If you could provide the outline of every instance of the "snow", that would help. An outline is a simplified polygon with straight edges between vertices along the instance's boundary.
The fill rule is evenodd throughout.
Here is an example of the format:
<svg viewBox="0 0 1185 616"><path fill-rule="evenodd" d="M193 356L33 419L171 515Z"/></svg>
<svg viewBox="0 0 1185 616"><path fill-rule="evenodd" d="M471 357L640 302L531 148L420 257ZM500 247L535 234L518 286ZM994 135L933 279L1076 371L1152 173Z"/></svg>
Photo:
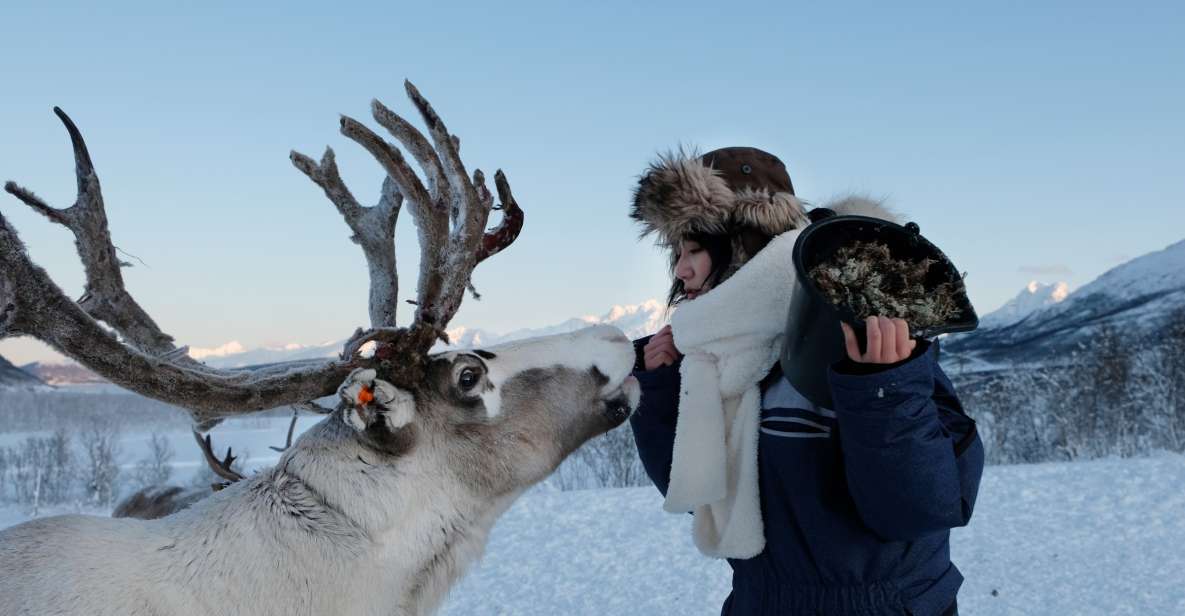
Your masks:
<svg viewBox="0 0 1185 616"><path fill-rule="evenodd" d="M967 578L959 595L960 613L980 615L1045 614L1185 614L1185 489L1185 456L1164 453L1152 458L990 467L985 472L973 521L968 527L952 531L952 559ZM443 614L716 614L730 586L728 566L699 555L691 545L689 516L662 513L660 495L652 487L557 493L530 493L508 511L493 531L485 559L454 589Z"/></svg>
<svg viewBox="0 0 1185 616"><path fill-rule="evenodd" d="M211 431L214 450L221 457L229 446L244 470L250 472L273 465L278 461L280 454L269 447L284 447L291 417L246 416L228 419ZM188 485L192 477L207 466L190 431L174 431L161 432L174 452L171 464L174 471L172 482ZM152 431L121 431L118 440L119 447L117 459L122 472L131 472L138 462L149 455L149 445ZM49 437L52 431L34 432L0 432L0 447L16 447L28 437ZM297 422L296 436L323 418L320 416L302 415ZM120 496L127 496L131 487L124 489ZM76 437L73 445L79 446ZM76 456L82 456L81 452L76 451Z"/></svg>
<svg viewBox="0 0 1185 616"><path fill-rule="evenodd" d="M1080 290L1084 294L1095 292L1102 292L1117 298L1129 299L1157 292L1185 287L1185 239L1171 245L1162 250L1151 252L1131 260L1108 271Z"/></svg>
<svg viewBox="0 0 1185 616"><path fill-rule="evenodd" d="M971 525L952 531L952 558L967 578L958 598L961 613L980 615L1045 614L1185 614L1185 455L1163 453L1145 458L987 467ZM524 495L495 526L485 556L456 587L441 610L446 615L479 614L716 614L730 588L727 564L701 556L690 543L690 516L663 512L661 495L651 487L558 492L545 483ZM232 445L252 451L251 466L268 463L279 455L266 447L282 444L288 420L276 418L234 420L214 430L216 446ZM198 454L187 433L172 434L179 476L198 462ZM27 512L12 506L0 507L0 528L26 519ZM127 463L141 456L143 434L125 436ZM77 507L65 506L42 514L73 513ZM298 429L309 426L319 418L304 417ZM24 436L7 434L4 441L16 441Z"/></svg>

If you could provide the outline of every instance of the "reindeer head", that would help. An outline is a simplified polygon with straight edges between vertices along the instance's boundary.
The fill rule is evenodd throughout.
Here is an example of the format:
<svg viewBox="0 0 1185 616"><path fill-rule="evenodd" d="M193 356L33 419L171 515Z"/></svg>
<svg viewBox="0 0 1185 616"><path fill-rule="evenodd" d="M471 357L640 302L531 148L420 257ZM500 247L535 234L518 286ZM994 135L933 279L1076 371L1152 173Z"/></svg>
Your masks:
<svg viewBox="0 0 1185 616"><path fill-rule="evenodd" d="M428 357L424 379L409 391L377 378L374 370L356 370L340 388L340 421L356 430L369 464L444 469L478 497L496 497L528 486L548 476L567 455L591 438L621 424L637 405L641 393L636 379L628 377L634 361L633 347L617 327L599 326L575 332L510 343L483 349L445 352Z"/></svg>

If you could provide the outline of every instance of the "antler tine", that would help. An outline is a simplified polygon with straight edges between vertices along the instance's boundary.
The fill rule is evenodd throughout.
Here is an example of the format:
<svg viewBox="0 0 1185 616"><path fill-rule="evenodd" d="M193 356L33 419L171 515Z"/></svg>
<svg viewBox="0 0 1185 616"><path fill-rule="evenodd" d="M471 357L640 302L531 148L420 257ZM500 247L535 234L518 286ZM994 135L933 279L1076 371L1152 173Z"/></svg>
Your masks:
<svg viewBox="0 0 1185 616"><path fill-rule="evenodd" d="M77 249L84 266L87 281L80 305L92 317L106 322L130 342L145 352L154 355L163 355L175 350L172 337L164 333L126 290L120 269L121 263L112 244L99 181L82 135L68 115L56 106L53 110L65 126L71 138L76 163L77 199L73 205L64 209L52 208L30 191L12 182L5 183L6 190L50 220L68 228L75 236Z"/></svg>
<svg viewBox="0 0 1185 616"><path fill-rule="evenodd" d="M319 165L309 157L294 150L290 152L290 159L294 166L308 177L324 191L327 196L349 223L361 215L362 207L357 201L342 180L336 164L336 157L332 147L327 147Z"/></svg>
<svg viewBox="0 0 1185 616"><path fill-rule="evenodd" d="M459 140L450 134L437 113L410 81L405 81L405 89L427 125L453 195L450 211L454 221L444 265L445 275L443 284L438 294L420 300L429 304L421 309L421 319L441 330L448 323L459 308L465 289L470 286L470 278L477 261L477 255L493 200L484 198L467 175L458 152ZM482 184L480 172L474 175L478 185Z"/></svg>
<svg viewBox="0 0 1185 616"><path fill-rule="evenodd" d="M407 121L384 105L375 98L371 104L373 118L391 133L413 156L426 174L429 191L434 198L434 205L446 206L452 202L451 189L443 170L441 163L432 146L420 131Z"/></svg>
<svg viewBox="0 0 1185 616"><path fill-rule="evenodd" d="M499 169L495 175L495 183L501 205L502 219L497 227L485 233L482 240L482 245L477 258L478 263L496 254L514 242L521 231L524 221L524 213L518 205L512 194L509 184L503 172Z"/></svg>
<svg viewBox="0 0 1185 616"><path fill-rule="evenodd" d="M421 253L421 264L417 286L417 309L415 321L434 325L438 317L436 301L443 290L447 267L444 255L449 243L450 212L452 208L453 193L445 174L440 160L432 146L420 131L400 116L389 109L376 99L372 101L372 115L379 124L383 126L411 153L425 173L428 183L429 200L423 202L409 201L408 205L417 226Z"/></svg>
<svg viewBox="0 0 1185 616"><path fill-rule="evenodd" d="M281 453L291 447L295 429L299 416L299 407L293 407L293 414L289 425L285 444L283 447L269 446L271 450Z"/></svg>
<svg viewBox="0 0 1185 616"><path fill-rule="evenodd" d="M54 208L50 206L32 192L16 184L15 182L10 181L5 183L5 190L19 199L35 211L43 215L51 221L65 226L67 217L66 210Z"/></svg>
<svg viewBox="0 0 1185 616"><path fill-rule="evenodd" d="M327 147L319 165L303 154L293 151L289 154L292 163L322 189L341 214L353 233L351 239L362 248L368 265L370 284L368 307L372 327L395 327L398 302L398 278L393 244L396 222L404 197L390 177L384 181L382 195L378 204L373 207L363 207L357 202L340 176L332 148Z"/></svg>
<svg viewBox="0 0 1185 616"><path fill-rule="evenodd" d="M194 437L202 451L205 459L208 465L214 473L232 483L244 479L243 475L233 470L232 465L236 458L232 454L232 450L228 446L226 456L224 460L219 460L212 450L211 436L207 434L204 438L197 430L193 430Z"/></svg>

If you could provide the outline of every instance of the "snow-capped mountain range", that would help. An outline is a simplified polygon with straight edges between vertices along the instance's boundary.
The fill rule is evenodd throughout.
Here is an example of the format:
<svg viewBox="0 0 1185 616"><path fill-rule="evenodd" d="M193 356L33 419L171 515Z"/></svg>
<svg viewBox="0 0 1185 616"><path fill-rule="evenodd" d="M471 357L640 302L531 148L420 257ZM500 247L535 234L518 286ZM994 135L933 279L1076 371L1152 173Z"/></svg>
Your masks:
<svg viewBox="0 0 1185 616"><path fill-rule="evenodd" d="M1047 284L1033 281L1003 307L981 317L979 330L947 336L943 342L944 362L960 361L964 370L969 362L975 369L990 369L1006 365L1044 361L1063 355L1104 326L1110 326L1128 340L1151 335L1177 310L1185 310L1185 240L1114 267L1088 284L1071 292L1065 282ZM614 306L599 316L575 317L554 325L500 333L478 328L459 327L447 330L453 344L436 349L488 346L523 338L569 332L600 323L618 326L632 339L656 332L670 317L663 301L649 300L638 304ZM190 349L191 356L212 366L226 368L336 356L344 346L344 339L311 345L290 344L283 347L247 349L235 340L214 349Z"/></svg>
<svg viewBox="0 0 1185 616"><path fill-rule="evenodd" d="M1067 282L1045 283L1033 280L1027 285L1012 299L996 310L984 316L980 321L980 328L989 328L1002 327L1013 324L1027 317L1032 313L1045 307L1064 301L1069 294L1069 288Z"/></svg>
<svg viewBox="0 0 1185 616"><path fill-rule="evenodd" d="M638 304L614 306L603 315L575 317L554 325L536 328L526 328L504 333L498 333L478 328L459 327L447 330L451 345L438 344L434 350L488 346L520 339L574 331L598 324L607 324L619 327L632 339L653 333L665 324L667 316L664 304L656 300L648 300ZM314 345L300 345L292 344L279 348L244 349L238 342L231 342L215 349L190 349L190 356L214 367L228 368L296 360L336 356L344 346L345 339Z"/></svg>
<svg viewBox="0 0 1185 616"><path fill-rule="evenodd" d="M1179 311L1185 310L1185 240L1114 267L1088 284L1065 295L1061 301L1049 301L1040 298L1046 294L1052 300L1058 292L1057 287L1035 287L1031 298L1017 298L1005 306L1010 311L997 317L995 313L984 317L977 331L949 336L943 347L944 351L991 366L1045 361L1064 355L1105 327L1110 327L1125 340L1134 341L1151 336Z"/></svg>

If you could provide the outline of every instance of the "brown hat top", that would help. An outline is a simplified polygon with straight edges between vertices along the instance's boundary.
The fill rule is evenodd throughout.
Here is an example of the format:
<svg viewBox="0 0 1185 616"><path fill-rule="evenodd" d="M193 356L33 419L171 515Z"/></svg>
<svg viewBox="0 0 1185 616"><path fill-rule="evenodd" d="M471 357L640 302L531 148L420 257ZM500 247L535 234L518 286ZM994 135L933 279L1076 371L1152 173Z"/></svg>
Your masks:
<svg viewBox="0 0 1185 616"><path fill-rule="evenodd" d="M715 150L707 153L699 158L703 164L716 170L734 192L744 188L756 190L764 189L770 192L783 192L795 195L790 177L784 164L776 156L753 147L730 147Z"/></svg>

